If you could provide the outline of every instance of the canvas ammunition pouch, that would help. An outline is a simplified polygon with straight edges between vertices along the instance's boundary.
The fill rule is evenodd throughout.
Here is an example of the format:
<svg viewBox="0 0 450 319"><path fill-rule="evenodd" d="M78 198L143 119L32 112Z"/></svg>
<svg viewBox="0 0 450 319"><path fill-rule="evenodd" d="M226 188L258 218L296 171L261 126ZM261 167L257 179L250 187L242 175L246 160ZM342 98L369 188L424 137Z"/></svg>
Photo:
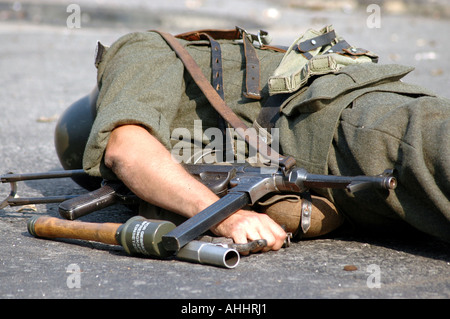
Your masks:
<svg viewBox="0 0 450 319"><path fill-rule="evenodd" d="M304 86L311 77L315 75L320 75L337 72L342 68L349 65L363 63L377 62L378 57L373 53L367 50L355 47L350 45L336 34L332 26L328 26L319 31L311 29L297 39L289 48L283 58L279 66L274 73L269 79L269 91L271 95L285 93L291 93L297 91Z"/></svg>

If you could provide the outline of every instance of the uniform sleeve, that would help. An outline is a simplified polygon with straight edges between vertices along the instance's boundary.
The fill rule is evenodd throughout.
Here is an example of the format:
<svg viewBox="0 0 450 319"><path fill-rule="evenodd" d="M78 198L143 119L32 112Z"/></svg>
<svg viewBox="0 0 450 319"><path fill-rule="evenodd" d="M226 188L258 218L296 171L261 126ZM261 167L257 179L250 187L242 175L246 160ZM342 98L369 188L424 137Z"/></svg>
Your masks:
<svg viewBox="0 0 450 319"><path fill-rule="evenodd" d="M107 50L98 66L98 77L99 95L97 103L97 114L87 144L83 158L83 167L90 175L114 178L112 172L103 165L103 156L110 134L115 127L128 124L134 124L143 126L165 146L170 148L170 126L176 116L184 83L183 78L183 65L166 43L158 34L150 32L128 34L117 41Z"/></svg>

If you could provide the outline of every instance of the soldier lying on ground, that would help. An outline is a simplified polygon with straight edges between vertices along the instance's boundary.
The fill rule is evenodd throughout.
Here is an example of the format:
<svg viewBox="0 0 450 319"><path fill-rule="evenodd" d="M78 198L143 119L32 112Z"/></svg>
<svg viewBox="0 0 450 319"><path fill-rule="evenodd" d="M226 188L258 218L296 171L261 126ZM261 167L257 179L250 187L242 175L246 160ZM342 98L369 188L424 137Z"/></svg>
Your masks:
<svg viewBox="0 0 450 319"><path fill-rule="evenodd" d="M332 202L350 225L359 230L399 233L411 227L446 241L450 241L450 102L418 86L404 83L400 80L413 69L405 66L376 64L377 57L373 53L348 44L329 26L320 31L310 30L296 40L287 51L263 45L255 47L256 63L241 40L221 39L220 35L195 33L184 35L179 40L201 68L204 75L213 81L223 79L223 85L214 87L224 95L224 100L247 125L259 128L261 123L254 123L270 95L282 97L273 121L274 144L279 143L280 153L294 157L298 165L312 173L339 175L376 175L390 167L398 172L398 188L390 193L369 190L351 194L343 190L314 191ZM184 170L181 164L174 160L174 149L188 138L191 145L211 144L213 137L195 134L195 125L201 123L203 130L218 127L218 116L172 49L156 31L127 34L108 48L100 47L97 59L99 92L96 117L84 154L83 167L91 175L111 179L118 178L143 200L155 206L188 218L215 202L218 197ZM269 243L263 250L279 250L287 234L277 223L266 215L247 210L240 210L211 229L216 235L230 237L237 243L264 238ZM218 44L221 55L216 59L212 47ZM217 63L221 68L220 78L213 70ZM179 137L180 127L188 136ZM197 161L195 153L190 160Z"/></svg>

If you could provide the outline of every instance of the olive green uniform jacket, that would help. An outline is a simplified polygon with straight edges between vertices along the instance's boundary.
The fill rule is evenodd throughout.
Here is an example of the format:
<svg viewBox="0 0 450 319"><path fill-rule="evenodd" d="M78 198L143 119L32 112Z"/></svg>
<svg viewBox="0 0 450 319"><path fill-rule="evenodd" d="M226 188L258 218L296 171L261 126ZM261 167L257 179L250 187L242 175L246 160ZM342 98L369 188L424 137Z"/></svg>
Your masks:
<svg viewBox="0 0 450 319"><path fill-rule="evenodd" d="M365 190L352 194L344 190L332 190L321 193L334 202L352 225L361 230L372 230L382 233L390 230L399 231L407 225L450 242L450 101L436 96L423 88L400 81L412 68L399 65L379 65L372 62L344 67L336 73L316 77L281 105L281 116L276 123L280 138L280 151L295 158L298 166L305 167L310 173L341 175L377 175L390 168L397 169L399 185L395 191ZM111 131L119 125L138 124L143 126L169 149L180 142L179 136L174 136L175 129L188 129L194 139L194 122L201 120L202 129L217 126L217 115L172 50L158 34L153 32L131 33L117 40L103 55L98 66L98 84L100 91L97 105L98 111L84 155L83 166L89 174L106 178L115 177L103 164L103 155ZM245 83L245 68L242 43L224 40L220 41L222 50L225 101L247 125L251 126L268 96L267 80L282 60L283 53L270 50L256 50L261 66L261 82L263 99L259 101L245 98L242 94ZM199 65L207 78L211 78L209 43L205 41L191 42L181 41ZM201 136L204 146L210 142L206 136Z"/></svg>

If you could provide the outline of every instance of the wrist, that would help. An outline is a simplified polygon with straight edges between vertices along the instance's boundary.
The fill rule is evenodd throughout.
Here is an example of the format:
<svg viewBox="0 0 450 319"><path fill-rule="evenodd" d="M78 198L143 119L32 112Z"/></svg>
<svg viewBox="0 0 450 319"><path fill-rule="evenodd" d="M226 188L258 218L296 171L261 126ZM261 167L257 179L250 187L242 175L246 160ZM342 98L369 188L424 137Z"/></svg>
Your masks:
<svg viewBox="0 0 450 319"><path fill-rule="evenodd" d="M220 198L208 189L206 190L208 191L198 193L199 196L191 197L190 196L189 201L191 201L191 204L186 207L187 208L184 215L189 218L193 217L194 216L208 207L216 202L216 201Z"/></svg>

